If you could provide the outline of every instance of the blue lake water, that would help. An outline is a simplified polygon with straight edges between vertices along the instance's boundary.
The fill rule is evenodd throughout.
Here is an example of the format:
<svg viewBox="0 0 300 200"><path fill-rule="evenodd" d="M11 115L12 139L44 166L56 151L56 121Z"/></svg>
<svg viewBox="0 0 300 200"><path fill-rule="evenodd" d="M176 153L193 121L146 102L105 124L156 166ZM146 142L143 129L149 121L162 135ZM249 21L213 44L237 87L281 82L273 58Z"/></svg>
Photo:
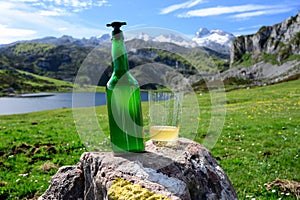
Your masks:
<svg viewBox="0 0 300 200"><path fill-rule="evenodd" d="M94 93L83 92L79 93L50 93L54 96L36 97L25 98L13 97L4 97L0 98L0 115L19 114L24 113L35 112L45 110L49 110L65 108L70 108L96 106L105 105L106 103L105 93L101 92ZM142 101L148 101L148 96L147 92L141 92Z"/></svg>

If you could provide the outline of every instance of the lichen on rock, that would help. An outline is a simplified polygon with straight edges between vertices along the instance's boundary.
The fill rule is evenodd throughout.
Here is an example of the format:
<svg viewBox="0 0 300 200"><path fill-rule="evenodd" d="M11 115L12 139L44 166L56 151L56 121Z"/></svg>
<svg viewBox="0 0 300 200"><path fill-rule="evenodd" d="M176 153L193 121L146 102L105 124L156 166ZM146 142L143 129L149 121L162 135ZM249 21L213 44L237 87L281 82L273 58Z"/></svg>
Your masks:
<svg viewBox="0 0 300 200"><path fill-rule="evenodd" d="M143 188L141 185L135 184L130 183L130 182L120 178L116 178L111 186L108 191L108 198L111 200L137 200L135 199L142 200L171 200L171 199L167 197L160 194L156 194L152 192L146 188Z"/></svg>

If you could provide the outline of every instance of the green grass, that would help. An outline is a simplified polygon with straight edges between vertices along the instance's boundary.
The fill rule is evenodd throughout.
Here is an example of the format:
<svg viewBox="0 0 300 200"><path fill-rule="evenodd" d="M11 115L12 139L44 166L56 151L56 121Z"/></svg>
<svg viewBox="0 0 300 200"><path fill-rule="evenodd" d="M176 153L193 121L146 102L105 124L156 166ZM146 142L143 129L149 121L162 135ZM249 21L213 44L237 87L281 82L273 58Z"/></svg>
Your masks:
<svg viewBox="0 0 300 200"><path fill-rule="evenodd" d="M85 92L89 91L94 92L105 92L105 87L103 86L97 86L96 88L93 86L89 86L87 85L81 86L77 84L74 87L73 83L51 78L44 76L36 75L36 74L20 70L17 70L18 72L32 76L40 80L43 80L50 83L55 85L58 88L62 88L61 90L63 91L67 89L65 88L70 88L68 89L75 87L74 91L78 92L82 91ZM31 86L32 85L34 85L37 83L30 81Z"/></svg>
<svg viewBox="0 0 300 200"><path fill-rule="evenodd" d="M32 42L30 43L22 43L18 44L14 50L14 53L17 54L34 54L32 53L40 54L42 55L51 50L55 48L55 45L51 44L34 43Z"/></svg>
<svg viewBox="0 0 300 200"><path fill-rule="evenodd" d="M227 174L233 184L240 200L253 198L266 200L279 199L295 199L290 191L284 192L277 187L267 190L266 185L277 178L291 180L300 182L299 144L300 114L300 80L297 80L269 86L226 92L226 117L222 132L216 144L210 151ZM43 193L49 185L50 178L60 166L77 164L80 156L86 150L79 137L74 122L80 125L89 124L88 117L81 122L73 118L72 109L63 109L59 110L17 115L0 116L0 199L23 199L37 197ZM199 125L195 140L201 143L207 134L211 116L211 101L209 92L198 96L200 111L200 116L193 120L199 120ZM96 108L96 115L102 128L106 135L108 130L106 108L102 106ZM144 107L144 112L148 108Z"/></svg>
<svg viewBox="0 0 300 200"><path fill-rule="evenodd" d="M0 70L0 96L9 95L6 93L1 93L2 90L13 87L16 94L25 93L51 92L72 92L74 87L76 92L85 92L89 91L93 92L97 91L98 92L104 92L106 87L100 86L94 87L94 86L74 84L73 83L55 79L43 76L37 75L36 74L20 70Z"/></svg>
<svg viewBox="0 0 300 200"><path fill-rule="evenodd" d="M299 143L300 117L300 95L299 80L285 83L264 87L247 90L241 90L227 93L227 115L225 124L221 135L218 142L212 151L213 155L219 158L219 162L230 178L235 187L240 199L244 199L248 196L252 196L258 199L293 199L296 197L286 196L287 191L282 195L278 188L274 188L273 192L266 190L265 184L275 180L276 178L300 181Z"/></svg>
<svg viewBox="0 0 300 200"><path fill-rule="evenodd" d="M53 92L70 91L70 88L74 87L73 86L73 84L69 82L57 80L56 79L48 78L31 73L20 70L0 70L0 91L4 89L10 88L14 88L15 93L24 93L47 92ZM0 92L0 96L4 95L6 94Z"/></svg>
<svg viewBox="0 0 300 200"><path fill-rule="evenodd" d="M56 85L56 86L67 87L72 87L72 83L56 79L51 78L44 76L42 76L32 73L20 70L17 70L19 73L35 77L35 78L46 81L47 82L49 82ZM35 84L37 83L31 82L29 83L31 84Z"/></svg>
<svg viewBox="0 0 300 200"><path fill-rule="evenodd" d="M21 115L1 116L0 121L0 135L1 139L0 146L0 183L5 186L0 188L0 199L15 199L30 198L35 195L40 195L48 186L48 182L51 175L55 174L57 166L70 165L74 164L78 161L80 154L84 152L84 148L77 134L72 117L72 110L62 109L63 110L50 111ZM49 170L41 170L42 166L46 164L52 165ZM27 176L22 176L23 173Z"/></svg>

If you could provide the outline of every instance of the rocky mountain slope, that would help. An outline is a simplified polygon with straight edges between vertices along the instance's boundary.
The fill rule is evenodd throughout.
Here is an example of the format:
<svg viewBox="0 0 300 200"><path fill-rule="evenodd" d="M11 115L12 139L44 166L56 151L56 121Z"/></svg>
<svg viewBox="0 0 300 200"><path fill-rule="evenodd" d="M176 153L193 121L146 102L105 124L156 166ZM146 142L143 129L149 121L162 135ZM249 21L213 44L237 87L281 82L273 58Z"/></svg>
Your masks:
<svg viewBox="0 0 300 200"><path fill-rule="evenodd" d="M300 54L300 11L297 15L289 18L280 23L276 24L272 26L265 26L261 27L257 33L250 35L240 36L233 40L231 51L230 61L231 65L235 65L240 63L246 60L246 59L251 60L252 63L257 63L260 61L266 61L267 57L273 57L273 61L280 63L286 60L291 56Z"/></svg>
<svg viewBox="0 0 300 200"><path fill-rule="evenodd" d="M242 80L242 79L257 85L263 84L274 83L286 80L300 78L300 13L272 26L263 26L257 33L250 35L240 36L233 40L230 55L230 69L222 74L224 79L236 78Z"/></svg>

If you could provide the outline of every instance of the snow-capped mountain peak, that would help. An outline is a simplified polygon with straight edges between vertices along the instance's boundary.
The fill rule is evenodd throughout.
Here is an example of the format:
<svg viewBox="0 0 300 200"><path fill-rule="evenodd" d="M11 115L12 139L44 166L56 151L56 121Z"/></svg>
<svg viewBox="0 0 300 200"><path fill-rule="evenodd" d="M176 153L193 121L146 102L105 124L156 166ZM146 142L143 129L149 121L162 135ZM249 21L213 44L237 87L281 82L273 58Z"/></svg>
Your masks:
<svg viewBox="0 0 300 200"><path fill-rule="evenodd" d="M235 37L233 34L225 32L221 30L217 29L208 30L207 28L200 28L198 32L197 32L195 36L192 40L198 44L199 46L203 46L216 50L224 50L229 51L230 45L231 47L231 42Z"/></svg>
<svg viewBox="0 0 300 200"><path fill-rule="evenodd" d="M153 41L162 42L167 42L176 44L180 46L189 47L193 47L197 46L191 39L185 38L179 35L171 34L162 34L164 35L160 35L154 38Z"/></svg>
<svg viewBox="0 0 300 200"><path fill-rule="evenodd" d="M228 33L221 30L217 29L208 30L207 28L200 28L196 33L195 38L190 38L183 35L172 32L163 33L159 34L155 33L156 34L141 32L134 34L125 34L125 40L128 41L134 39L139 39L143 40L147 42L157 42L172 43L184 47L191 48L200 46L207 47L216 51L220 52L229 53L231 42L235 37L233 34ZM109 34L106 34L101 37L97 38L101 41L106 41L110 38Z"/></svg>
<svg viewBox="0 0 300 200"><path fill-rule="evenodd" d="M195 47L198 45L190 39L186 37L172 33L168 33L157 35L149 35L144 33L140 33L132 38L128 38L129 40L134 38L139 39L143 39L141 40L148 41L161 42L177 44L177 45L187 47Z"/></svg>
<svg viewBox="0 0 300 200"><path fill-rule="evenodd" d="M109 35L111 34L104 34L100 36L97 38L100 42L103 42L110 41L111 36Z"/></svg>
<svg viewBox="0 0 300 200"><path fill-rule="evenodd" d="M145 41L149 41L153 40L153 36L152 38L149 34L143 33L140 34L136 36L138 37L135 38L140 39Z"/></svg>
<svg viewBox="0 0 300 200"><path fill-rule="evenodd" d="M206 28L200 28L198 32L196 32L196 37L202 37L207 35L211 32Z"/></svg>

